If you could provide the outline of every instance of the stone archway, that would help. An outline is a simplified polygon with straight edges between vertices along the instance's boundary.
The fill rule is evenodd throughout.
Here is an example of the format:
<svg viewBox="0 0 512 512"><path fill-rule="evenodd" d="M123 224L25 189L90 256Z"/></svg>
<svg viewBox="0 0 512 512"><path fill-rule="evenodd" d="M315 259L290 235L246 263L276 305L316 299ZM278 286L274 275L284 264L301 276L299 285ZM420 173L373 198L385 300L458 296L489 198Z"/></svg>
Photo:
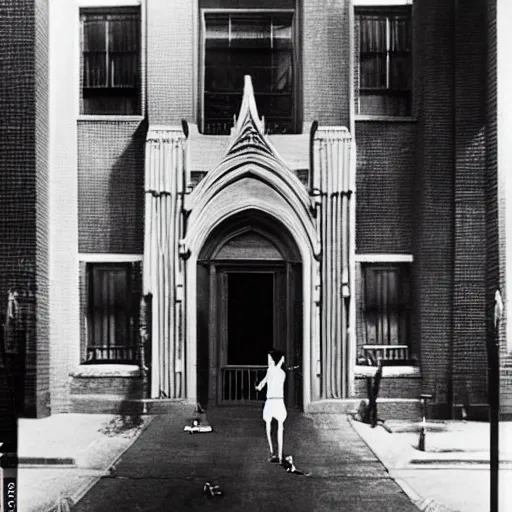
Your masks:
<svg viewBox="0 0 512 512"><path fill-rule="evenodd" d="M263 396L256 393L253 385L264 375L267 351L274 346L286 354L287 379L285 397L289 406L302 407L302 269L300 253L290 233L280 221L256 210L252 210L228 218L212 231L200 251L197 264L197 398L201 405L254 403Z"/></svg>
<svg viewBox="0 0 512 512"><path fill-rule="evenodd" d="M311 137L311 163L309 185L305 186L278 153L265 133L264 120L258 116L250 77L246 77L242 105L222 158L215 157L211 168L195 187L191 180L192 169L189 152L195 144L187 127L155 127L148 132L146 159L146 188L144 264L144 293L152 295L151 374L151 396L197 401L197 317L199 268L198 264L210 240L220 240L212 235L221 226L229 226L230 220L256 214L272 219L279 225L284 225L300 256L302 279L303 404L306 409L313 401L348 397L353 386L353 367L355 340L354 262L355 246L355 204L353 198L355 182L354 143L348 131L342 127L318 128ZM210 142L202 138L198 147L207 147ZM270 241L271 235L264 228L263 237Z"/></svg>

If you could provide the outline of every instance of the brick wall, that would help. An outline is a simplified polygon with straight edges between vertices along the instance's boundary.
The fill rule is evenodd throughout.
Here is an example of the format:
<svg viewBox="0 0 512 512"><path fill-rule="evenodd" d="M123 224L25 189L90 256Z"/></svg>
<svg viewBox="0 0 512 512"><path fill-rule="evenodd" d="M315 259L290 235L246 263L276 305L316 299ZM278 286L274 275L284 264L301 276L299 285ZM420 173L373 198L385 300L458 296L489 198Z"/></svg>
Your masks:
<svg viewBox="0 0 512 512"><path fill-rule="evenodd" d="M36 153L36 212L36 310L37 314L36 331L37 346L36 387L35 402L32 409L32 414L38 417L48 414L50 401L50 370L49 366L50 356L49 329L49 282L48 278L49 238L49 178L48 159L49 105L48 101L49 85L49 46L49 23L48 0L36 0L35 5L36 24L35 29L35 88L36 116L35 131Z"/></svg>
<svg viewBox="0 0 512 512"><path fill-rule="evenodd" d="M487 214L486 218L487 266L487 288L486 292L487 314L487 342L494 341L494 328L492 320L494 313L494 296L496 291L505 282L501 280L502 270L500 266L500 239L498 205L498 168L497 163L498 150L497 127L497 64L496 1L491 0L488 4L487 57L487 124L486 141L487 145L486 174L486 208ZM501 395L505 390L506 384L502 378L501 385ZM501 335L500 346L505 346L505 336Z"/></svg>
<svg viewBox="0 0 512 512"><path fill-rule="evenodd" d="M351 2L347 0L302 0L302 42L303 48L302 65L303 94L304 100L303 117L304 122L309 124L317 119L320 125L334 125L349 126L349 108L350 64L349 11Z"/></svg>
<svg viewBox="0 0 512 512"><path fill-rule="evenodd" d="M356 229L356 247L358 253L412 253L413 211L413 184L415 165L415 157L416 127L414 123L376 122L357 121L356 126L357 158L356 183L357 194Z"/></svg>
<svg viewBox="0 0 512 512"><path fill-rule="evenodd" d="M47 1L4 1L0 7L0 110L2 114L0 122L0 233L2 240L0 247L0 307L1 323L4 323L9 288L16 289L20 294L20 319L23 323L19 343L20 351L15 361L1 361L2 385L0 396L0 415L7 420L10 433L0 432L5 441L14 433L8 419L10 417L6 378L14 372L9 385L17 384L20 410L24 416L48 415L48 331L46 310L48 301L47 278L47 220L45 213L47 206L47 129L48 115L46 102L48 65L47 60Z"/></svg>
<svg viewBox="0 0 512 512"><path fill-rule="evenodd" d="M197 74L195 67L199 57L198 47L195 43L199 30L197 0L147 0L147 111L150 124L179 124L182 118L195 123L197 107Z"/></svg>
<svg viewBox="0 0 512 512"><path fill-rule="evenodd" d="M138 399L142 398L142 380L139 376L121 377L112 377L73 377L71 384L71 395L116 395L125 399Z"/></svg>
<svg viewBox="0 0 512 512"><path fill-rule="evenodd" d="M401 398L418 399L421 393L421 378L417 377L409 377L404 376L400 377L383 377L380 383L378 398ZM368 398L367 385L366 379L362 377L357 377L355 380L354 398Z"/></svg>
<svg viewBox="0 0 512 512"><path fill-rule="evenodd" d="M118 253L141 254L143 249L144 206L143 200L144 186L144 150L146 134L146 123L122 121L117 122L95 121L80 121L78 125L78 179L79 253Z"/></svg>
<svg viewBox="0 0 512 512"><path fill-rule="evenodd" d="M486 270L486 138L485 127L487 119L486 108L487 74L487 30L485 25L487 0L460 0L457 5L455 35L456 66L455 71L455 190L454 198L455 218L453 325L453 349L452 362L454 403L459 403L465 399L472 403L487 403L486 374L486 298L487 279Z"/></svg>
<svg viewBox="0 0 512 512"><path fill-rule="evenodd" d="M414 253L415 315L414 330L421 347L420 355L423 380L423 392L436 393L436 401L448 404L451 394L450 384L452 331L453 235L453 170L454 166L453 107L453 29L454 23L452 5L442 0L429 1L415 4L414 42L420 50L415 55L417 70L416 75L415 106L418 116L417 151L417 163L414 186Z"/></svg>

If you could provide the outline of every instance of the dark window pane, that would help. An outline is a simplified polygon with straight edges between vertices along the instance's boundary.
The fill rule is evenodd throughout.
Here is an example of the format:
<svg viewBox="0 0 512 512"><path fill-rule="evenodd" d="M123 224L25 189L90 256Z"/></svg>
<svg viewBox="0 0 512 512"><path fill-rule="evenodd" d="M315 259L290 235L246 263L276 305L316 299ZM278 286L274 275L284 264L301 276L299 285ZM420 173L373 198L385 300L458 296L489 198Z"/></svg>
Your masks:
<svg viewBox="0 0 512 512"><path fill-rule="evenodd" d="M369 54L361 55L360 68L360 88L381 88L386 87L386 54Z"/></svg>
<svg viewBox="0 0 512 512"><path fill-rule="evenodd" d="M391 89L410 89L410 56L406 53L394 53L390 55L389 81Z"/></svg>
<svg viewBox="0 0 512 512"><path fill-rule="evenodd" d="M382 93L376 92L360 91L359 102L359 112L364 114L371 115L402 116L406 116L410 114L411 108L411 96L410 91L399 93L392 91L383 91Z"/></svg>
<svg viewBox="0 0 512 512"><path fill-rule="evenodd" d="M292 15L206 14L205 41L204 128L205 133L228 133L233 125L233 117L238 114L243 91L244 75L251 75L256 96L259 113L265 117L267 126L282 132L290 132L293 126L293 68ZM286 121L285 125L278 127L284 117ZM287 98L281 99L284 94Z"/></svg>
<svg viewBox="0 0 512 512"><path fill-rule="evenodd" d="M411 43L411 30L410 15L406 14L404 10L383 10L382 13L364 11L358 15L359 39L359 89L358 112L362 114L375 115L406 116L411 114L411 57L410 53Z"/></svg>
<svg viewBox="0 0 512 512"><path fill-rule="evenodd" d="M410 26L410 20L406 17L395 16L390 18L390 51L394 52L397 51L410 51L411 47Z"/></svg>
<svg viewBox="0 0 512 512"><path fill-rule="evenodd" d="M205 38L206 48L226 47L229 46L229 15L215 15L213 16L206 16L206 23Z"/></svg>
<svg viewBox="0 0 512 512"><path fill-rule="evenodd" d="M288 51L278 51L274 53L274 61L272 71L272 83L271 90L281 92L291 92L293 85L293 77L292 54Z"/></svg>
<svg viewBox="0 0 512 512"><path fill-rule="evenodd" d="M239 15L233 15L231 18L231 46L243 48L265 48L270 49L272 45L271 36L271 18L268 16L258 16L258 17Z"/></svg>
<svg viewBox="0 0 512 512"><path fill-rule="evenodd" d="M126 52L137 53L139 48L139 28L140 24L138 18L132 17L128 17L109 21L109 50L113 52Z"/></svg>
<svg viewBox="0 0 512 512"><path fill-rule="evenodd" d="M91 20L85 19L83 25L83 50L87 52L106 51L106 25L104 19L93 19Z"/></svg>
<svg viewBox="0 0 512 512"><path fill-rule="evenodd" d="M89 327L88 344L87 352L89 361L107 362L112 361L133 361L135 357L135 352L132 342L130 330L131 320L131 294L130 271L128 266L98 265L90 265L89 302L88 323Z"/></svg>
<svg viewBox="0 0 512 512"><path fill-rule="evenodd" d="M83 54L83 87L108 87L107 69L106 52L88 52Z"/></svg>
<svg viewBox="0 0 512 512"><path fill-rule="evenodd" d="M111 88L102 90L98 89L84 89L82 101L82 114L88 114L125 115L135 115L140 111L139 104L139 98L137 94L131 94L125 89L113 89Z"/></svg>
<svg viewBox="0 0 512 512"><path fill-rule="evenodd" d="M140 112L140 17L138 10L128 9L109 10L86 10L82 12L83 38L81 114L111 114L132 115Z"/></svg>
<svg viewBox="0 0 512 512"><path fill-rule="evenodd" d="M409 341L409 274L406 266L392 266L382 267L369 265L365 267L364 276L364 308L366 332L366 344L373 345L407 345Z"/></svg>
<svg viewBox="0 0 512 512"><path fill-rule="evenodd" d="M385 52L387 48L386 39L387 21L386 17L378 16L361 16L360 21L360 50L362 53L371 52Z"/></svg>
<svg viewBox="0 0 512 512"><path fill-rule="evenodd" d="M137 86L138 76L138 59L136 54L114 54L110 53L110 67L111 83L112 87L125 87L134 88Z"/></svg>

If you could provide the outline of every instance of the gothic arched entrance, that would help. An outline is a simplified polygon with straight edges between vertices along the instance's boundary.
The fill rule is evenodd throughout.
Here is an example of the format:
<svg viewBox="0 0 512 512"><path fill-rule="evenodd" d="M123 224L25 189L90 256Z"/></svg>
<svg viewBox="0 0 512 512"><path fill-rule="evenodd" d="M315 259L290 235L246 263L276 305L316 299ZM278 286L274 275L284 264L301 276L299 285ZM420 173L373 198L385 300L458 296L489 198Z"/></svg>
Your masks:
<svg viewBox="0 0 512 512"><path fill-rule="evenodd" d="M282 350L286 356L287 377L284 396L289 407L302 407L302 335L302 269L300 253L292 236L283 224L269 215L253 210L240 213L226 219L211 232L201 250L197 262L197 397L201 405L243 404L257 403L264 398L264 391L258 394L253 386L264 376L268 350L273 347Z"/></svg>

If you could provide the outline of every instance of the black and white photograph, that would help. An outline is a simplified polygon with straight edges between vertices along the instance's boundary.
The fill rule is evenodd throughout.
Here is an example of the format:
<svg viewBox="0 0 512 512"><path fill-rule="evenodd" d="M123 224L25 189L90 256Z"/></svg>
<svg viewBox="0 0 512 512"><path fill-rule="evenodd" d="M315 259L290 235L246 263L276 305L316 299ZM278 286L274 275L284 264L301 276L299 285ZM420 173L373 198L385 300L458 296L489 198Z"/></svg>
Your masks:
<svg viewBox="0 0 512 512"><path fill-rule="evenodd" d="M512 0L0 0L0 512L129 512L222 511L245 512L512 512L512 329L511 312L512 235Z"/></svg>

